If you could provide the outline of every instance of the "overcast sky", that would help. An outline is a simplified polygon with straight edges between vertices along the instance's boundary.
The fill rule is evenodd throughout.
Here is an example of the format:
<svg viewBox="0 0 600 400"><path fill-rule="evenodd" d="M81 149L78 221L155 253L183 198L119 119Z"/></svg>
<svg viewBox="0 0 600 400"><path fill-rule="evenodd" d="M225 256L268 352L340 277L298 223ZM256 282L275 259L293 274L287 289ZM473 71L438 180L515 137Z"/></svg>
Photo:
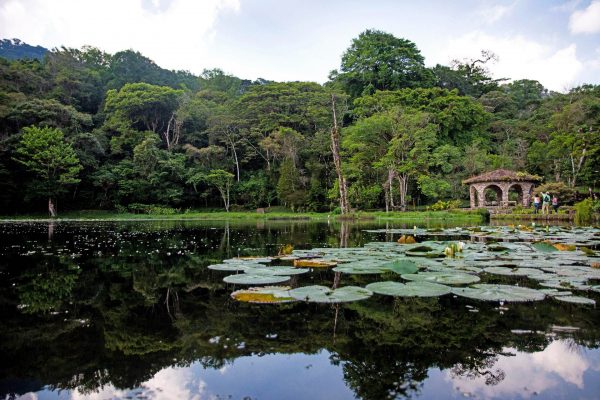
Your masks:
<svg viewBox="0 0 600 400"><path fill-rule="evenodd" d="M449 64L451 60L476 57L482 49L493 51L500 59L490 69L496 78L537 79L551 90L564 91L584 83L600 84L600 0L359 0L15 0L0 0L0 38L18 38L30 44L52 48L60 46L77 47L91 45L111 53L126 49L138 50L164 68L185 69L197 74L206 68L218 68L242 78L254 79L259 77L280 81L306 80L324 83L330 70L339 68L341 55L359 33L370 28L378 29L415 42L425 58L426 65Z"/></svg>

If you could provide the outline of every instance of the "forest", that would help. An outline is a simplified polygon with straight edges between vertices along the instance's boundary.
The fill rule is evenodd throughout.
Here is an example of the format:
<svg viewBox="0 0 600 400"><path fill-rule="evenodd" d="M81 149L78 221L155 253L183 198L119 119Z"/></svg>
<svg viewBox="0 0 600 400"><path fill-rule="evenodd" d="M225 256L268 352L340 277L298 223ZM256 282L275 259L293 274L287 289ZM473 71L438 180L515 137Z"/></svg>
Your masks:
<svg viewBox="0 0 600 400"><path fill-rule="evenodd" d="M582 85L563 93L551 92L536 80L493 79L487 67L496 60L493 49L480 51L482 56L429 67L415 43L378 30L366 30L351 41L341 58L339 68L331 72L325 85L312 82L275 82L267 79L245 80L216 69L205 70L199 77L186 71L167 71L133 49L110 54L93 47L52 49L41 58L0 59L0 214L46 212L49 203L60 210L115 210L119 212L175 213L201 209L248 210L278 206L294 211L340 212L340 207L356 210L397 210L437 204L467 204L468 190L460 181L476 174L500 167L540 175L545 185L560 193L565 203L597 187L600 165L600 85ZM340 202L340 192L346 195L346 204Z"/></svg>

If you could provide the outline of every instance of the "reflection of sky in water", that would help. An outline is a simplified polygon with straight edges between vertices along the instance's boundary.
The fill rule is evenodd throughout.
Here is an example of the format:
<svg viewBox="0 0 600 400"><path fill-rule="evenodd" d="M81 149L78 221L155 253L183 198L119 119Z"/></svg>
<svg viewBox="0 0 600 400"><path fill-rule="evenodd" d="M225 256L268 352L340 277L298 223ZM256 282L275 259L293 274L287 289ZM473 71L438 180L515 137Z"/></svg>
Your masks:
<svg viewBox="0 0 600 400"><path fill-rule="evenodd" d="M20 396L21 400L70 399L107 399L145 396L150 399L177 400L181 399L212 400L228 398L235 399L352 399L356 396L344 383L342 365L331 365L329 352L324 351L313 355L294 354L290 355L281 354L238 358L232 363L218 370L204 369L198 362L183 368L173 367L163 369L138 389L124 391L108 386L99 392L90 394L64 391L60 392L43 391ZM473 377L458 376L450 370L431 369L418 397L424 399L470 398L485 399L564 399L581 398L592 399L600 397L600 351L578 346L569 341L558 340L553 342L543 352L529 353L519 352L513 349L504 349L507 355L499 356L496 362L487 369L493 371L504 371L506 377L496 385L486 384L484 375Z"/></svg>
<svg viewBox="0 0 600 400"><path fill-rule="evenodd" d="M499 356L497 361L486 370L496 373L504 370L505 378L495 385L486 384L486 376L482 375L472 378L457 376L450 371L437 371L431 374L429 380L424 384L423 398L445 398L438 393L442 387L447 386L447 398L508 399L532 398L541 399L572 399L576 398L595 399L600 398L600 351L585 348L564 340L556 340L541 352L525 353L508 348L503 351L509 355Z"/></svg>

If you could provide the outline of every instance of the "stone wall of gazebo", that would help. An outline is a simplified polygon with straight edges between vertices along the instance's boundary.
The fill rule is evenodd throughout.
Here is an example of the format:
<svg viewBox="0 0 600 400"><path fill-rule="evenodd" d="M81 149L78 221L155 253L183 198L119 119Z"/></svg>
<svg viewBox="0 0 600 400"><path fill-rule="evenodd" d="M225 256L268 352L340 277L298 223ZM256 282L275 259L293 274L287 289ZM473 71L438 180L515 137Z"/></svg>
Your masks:
<svg viewBox="0 0 600 400"><path fill-rule="evenodd" d="M470 208L485 207L490 207L494 208L516 206L518 202L524 207L529 207L535 184L541 181L541 177L523 172L518 172L505 169L497 169L463 180L463 184L469 184L470 200ZM486 204L485 197L485 192L489 189L493 190L496 194L497 201ZM519 195L519 201L509 201L509 194L511 190L516 190Z"/></svg>
<svg viewBox="0 0 600 400"><path fill-rule="evenodd" d="M509 193L512 187L518 187L522 194L521 205L526 208L530 206L533 190L535 186L533 182L482 182L478 183L474 183L470 185L470 208L485 207L485 190L489 188L496 191L499 199L497 206L501 206L506 207L510 205L509 198Z"/></svg>

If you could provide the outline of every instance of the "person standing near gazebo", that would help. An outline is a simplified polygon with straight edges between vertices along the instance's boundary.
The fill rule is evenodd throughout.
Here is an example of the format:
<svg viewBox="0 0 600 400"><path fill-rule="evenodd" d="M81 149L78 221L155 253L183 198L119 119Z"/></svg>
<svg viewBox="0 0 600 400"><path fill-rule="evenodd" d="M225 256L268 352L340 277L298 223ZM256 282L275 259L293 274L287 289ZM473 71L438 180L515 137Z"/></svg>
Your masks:
<svg viewBox="0 0 600 400"><path fill-rule="evenodd" d="M536 193L533 200L534 212L534 214L538 214L538 213L540 210L541 201L540 196Z"/></svg>
<svg viewBox="0 0 600 400"><path fill-rule="evenodd" d="M543 192L541 193L542 197L542 215L548 215L550 214L549 207L550 206L551 198L550 194L547 192L545 193Z"/></svg>

